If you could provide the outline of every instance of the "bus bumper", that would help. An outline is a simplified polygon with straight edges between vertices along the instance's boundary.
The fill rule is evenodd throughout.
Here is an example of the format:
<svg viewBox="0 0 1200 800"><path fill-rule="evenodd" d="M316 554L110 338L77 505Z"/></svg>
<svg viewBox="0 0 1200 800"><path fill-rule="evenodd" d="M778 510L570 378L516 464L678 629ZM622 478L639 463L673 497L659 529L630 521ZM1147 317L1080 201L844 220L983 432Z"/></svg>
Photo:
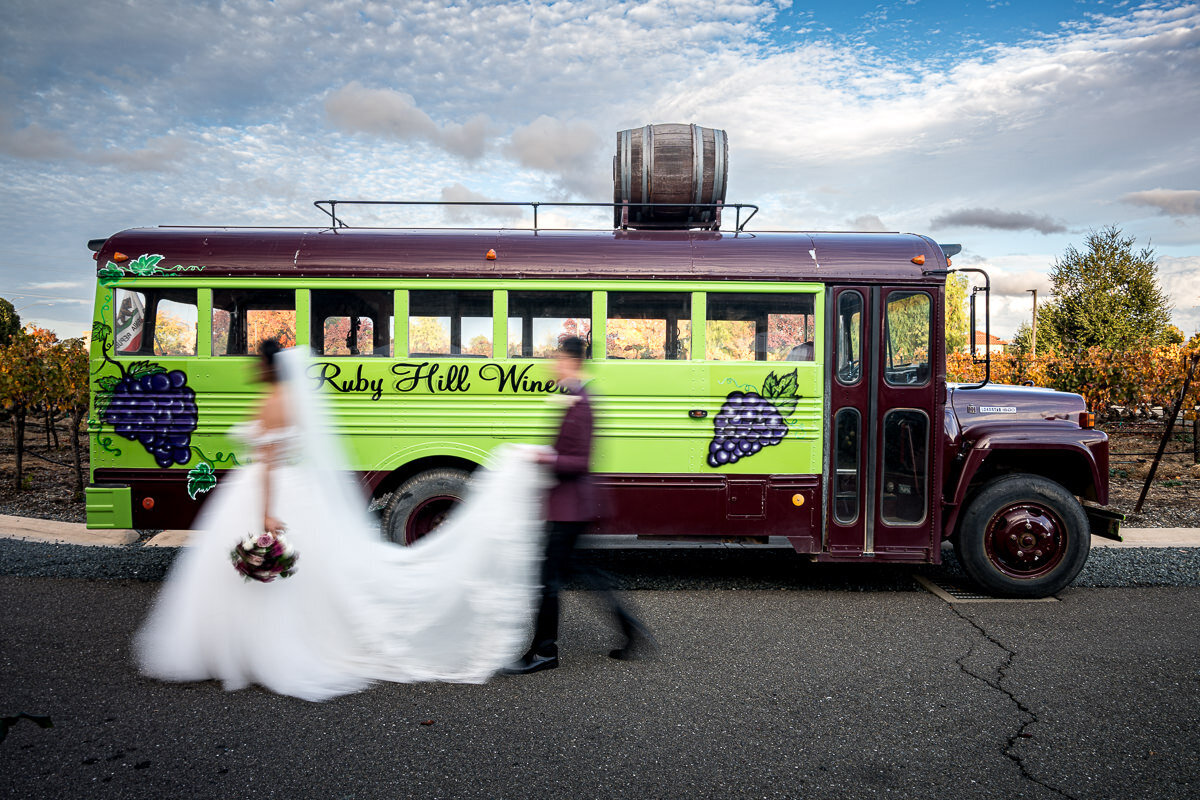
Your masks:
<svg viewBox="0 0 1200 800"><path fill-rule="evenodd" d="M91 529L132 529L132 511L131 488L127 486L103 485L91 485L85 488L86 504L86 528Z"/></svg>
<svg viewBox="0 0 1200 800"><path fill-rule="evenodd" d="M1120 531L1120 526L1126 515L1089 505L1084 503L1083 509L1088 520L1092 535L1110 539L1118 542L1123 541Z"/></svg>

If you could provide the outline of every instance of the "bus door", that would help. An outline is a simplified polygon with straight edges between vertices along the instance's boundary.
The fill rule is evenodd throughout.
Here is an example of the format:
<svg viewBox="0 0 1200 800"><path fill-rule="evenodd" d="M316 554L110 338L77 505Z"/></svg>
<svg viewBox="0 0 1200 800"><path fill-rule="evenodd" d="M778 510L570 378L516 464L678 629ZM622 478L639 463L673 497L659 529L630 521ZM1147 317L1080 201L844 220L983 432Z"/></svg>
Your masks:
<svg viewBox="0 0 1200 800"><path fill-rule="evenodd" d="M927 560L937 541L931 488L934 484L933 435L940 418L935 413L940 376L935 375L933 354L941 344L934 327L936 298L932 290L915 287L838 287L828 293L829 433L825 548L829 558L851 558L868 555L905 560Z"/></svg>

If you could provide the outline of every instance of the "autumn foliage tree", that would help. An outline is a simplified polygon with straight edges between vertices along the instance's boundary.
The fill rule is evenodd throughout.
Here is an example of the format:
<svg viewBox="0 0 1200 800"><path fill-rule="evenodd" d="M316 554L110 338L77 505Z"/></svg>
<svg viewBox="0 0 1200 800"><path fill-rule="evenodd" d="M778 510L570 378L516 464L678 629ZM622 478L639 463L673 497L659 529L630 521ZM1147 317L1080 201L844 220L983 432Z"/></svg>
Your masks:
<svg viewBox="0 0 1200 800"><path fill-rule="evenodd" d="M82 339L59 341L53 332L31 325L16 332L6 345L0 345L0 411L7 414L12 425L16 454L15 486L19 491L23 486L25 475L24 465L26 425L30 417L43 416L47 425L47 435L58 439L54 421L58 415L65 415L69 419L75 466L77 494L83 491L83 459L79 432L89 408L89 386L88 355Z"/></svg>
<svg viewBox="0 0 1200 800"><path fill-rule="evenodd" d="M45 353L46 385L45 402L68 417L76 482L75 486L77 499L82 497L84 486L84 472L80 431L87 416L90 402L89 355L82 339L71 339L56 343Z"/></svg>
<svg viewBox="0 0 1200 800"><path fill-rule="evenodd" d="M6 345L0 346L0 409L8 414L12 425L15 449L15 489L19 491L24 488L24 466L23 459L26 422L29 415L37 412L44 383L45 368L40 356L38 339L24 330L19 330Z"/></svg>

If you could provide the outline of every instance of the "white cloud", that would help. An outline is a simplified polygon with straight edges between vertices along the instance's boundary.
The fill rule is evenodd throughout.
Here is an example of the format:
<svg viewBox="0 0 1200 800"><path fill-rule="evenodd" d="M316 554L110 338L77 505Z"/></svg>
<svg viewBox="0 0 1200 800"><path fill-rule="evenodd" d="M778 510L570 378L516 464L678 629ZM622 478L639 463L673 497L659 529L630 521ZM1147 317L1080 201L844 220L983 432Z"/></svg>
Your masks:
<svg viewBox="0 0 1200 800"><path fill-rule="evenodd" d="M364 132L403 141L425 141L436 145L451 153L471 159L482 157L487 145L489 122L485 116L477 115L463 123L447 123L440 125L416 105L412 95L388 89L369 89L355 81L329 94L325 101L325 110L331 122L341 130L352 133Z"/></svg>
<svg viewBox="0 0 1200 800"><path fill-rule="evenodd" d="M35 122L22 127L16 127L6 115L0 113L0 154L20 159L43 161L75 160L88 164L115 167L120 170L138 172L155 172L172 168L187 155L188 145L183 139L175 135L154 136L144 140L142 146L130 149L102 146L79 148L63 132L47 128Z"/></svg>
<svg viewBox="0 0 1200 800"><path fill-rule="evenodd" d="M446 219L450 222L457 224L468 224L478 221L481 217L497 219L511 223L526 217L532 218L532 209L526 206L500 206L473 205L469 206L448 206L443 208ZM441 189L441 201L453 203L485 203L494 202L495 198L470 190L459 182Z"/></svg>
<svg viewBox="0 0 1200 800"><path fill-rule="evenodd" d="M935 230L943 228L968 227L982 227L1010 231L1033 230L1044 234L1066 232L1066 227L1048 216L1030 213L1005 211L996 209L972 208L948 212L937 217L930 222L930 228Z"/></svg>
<svg viewBox="0 0 1200 800"><path fill-rule="evenodd" d="M1188 336L1200 331L1200 256L1175 257L1161 256L1157 259L1161 286L1171 299L1174 305L1172 321Z"/></svg>
<svg viewBox="0 0 1200 800"><path fill-rule="evenodd" d="M558 177L568 190L585 190L596 182L597 173L612 174L603 169L605 153L600 136L591 125L579 122L566 122L543 115L529 124L514 130L504 152L521 165L546 172Z"/></svg>
<svg viewBox="0 0 1200 800"><path fill-rule="evenodd" d="M852 230L868 232L880 232L894 230L884 224L878 216L874 215L861 215L849 221L849 226Z"/></svg>
<svg viewBox="0 0 1200 800"><path fill-rule="evenodd" d="M1122 198L1123 202L1131 204L1151 207L1168 216L1200 216L1200 190L1177 190L1155 189L1127 194Z"/></svg>
<svg viewBox="0 0 1200 800"><path fill-rule="evenodd" d="M25 284L25 288L39 290L53 290L78 288L84 286L83 282L75 281L49 281L45 282L37 282Z"/></svg>

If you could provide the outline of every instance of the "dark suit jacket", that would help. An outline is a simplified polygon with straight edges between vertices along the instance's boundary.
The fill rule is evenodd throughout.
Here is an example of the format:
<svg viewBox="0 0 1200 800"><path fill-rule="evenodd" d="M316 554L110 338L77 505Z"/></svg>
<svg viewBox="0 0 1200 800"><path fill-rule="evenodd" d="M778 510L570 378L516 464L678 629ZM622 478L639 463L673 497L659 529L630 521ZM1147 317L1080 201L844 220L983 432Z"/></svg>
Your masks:
<svg viewBox="0 0 1200 800"><path fill-rule="evenodd" d="M553 446L556 456L551 469L557 482L548 492L546 514L547 521L592 521L598 517L597 499L594 483L590 473L593 431L593 412L587 392L582 388L564 397L569 405L562 419L559 431Z"/></svg>

